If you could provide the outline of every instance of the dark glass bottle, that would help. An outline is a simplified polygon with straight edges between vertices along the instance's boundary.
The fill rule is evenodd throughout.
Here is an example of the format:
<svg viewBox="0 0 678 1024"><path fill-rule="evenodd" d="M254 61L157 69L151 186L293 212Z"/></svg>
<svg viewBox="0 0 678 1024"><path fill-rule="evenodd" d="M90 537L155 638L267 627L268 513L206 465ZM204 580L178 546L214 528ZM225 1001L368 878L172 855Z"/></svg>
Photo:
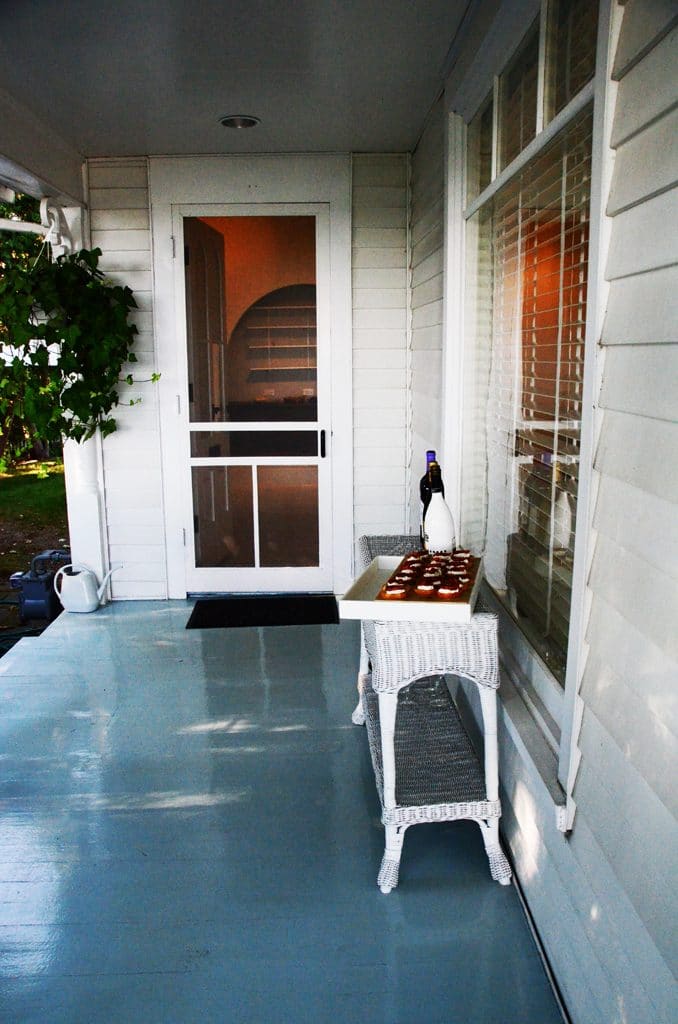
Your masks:
<svg viewBox="0 0 678 1024"><path fill-rule="evenodd" d="M434 460L430 465L428 470L429 484L429 503L431 493L436 492L441 492L444 498L444 486L440 466L438 462Z"/></svg>
<svg viewBox="0 0 678 1024"><path fill-rule="evenodd" d="M430 475L432 466L438 466L438 475L440 475L440 468L436 460L436 454L435 450L427 450L426 455L426 471L420 481L421 516L420 519L420 538L421 546L424 547L424 534L423 525L424 519L431 497L431 480ZM444 487L440 478L443 496L444 496Z"/></svg>

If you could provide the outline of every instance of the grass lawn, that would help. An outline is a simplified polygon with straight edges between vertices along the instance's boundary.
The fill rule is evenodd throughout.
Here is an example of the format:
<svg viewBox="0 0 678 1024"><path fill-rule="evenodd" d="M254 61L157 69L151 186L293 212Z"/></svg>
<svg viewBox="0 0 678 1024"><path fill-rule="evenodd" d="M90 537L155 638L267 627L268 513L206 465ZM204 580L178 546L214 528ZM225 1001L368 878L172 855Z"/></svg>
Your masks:
<svg viewBox="0 0 678 1024"><path fill-rule="evenodd" d="M68 533L63 466L61 461L54 460L43 462L30 462L0 473L0 600L15 599L18 594L10 589L8 580L12 572L28 570L33 556L47 549L62 548L68 545ZM0 627L15 628L18 620L11 605L1 604L0 609Z"/></svg>

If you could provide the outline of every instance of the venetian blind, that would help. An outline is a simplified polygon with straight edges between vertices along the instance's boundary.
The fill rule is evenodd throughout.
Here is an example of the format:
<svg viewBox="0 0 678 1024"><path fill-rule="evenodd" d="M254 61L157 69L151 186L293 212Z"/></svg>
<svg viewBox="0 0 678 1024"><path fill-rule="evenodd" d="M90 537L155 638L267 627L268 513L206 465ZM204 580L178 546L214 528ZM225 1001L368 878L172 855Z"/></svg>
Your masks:
<svg viewBox="0 0 678 1024"><path fill-rule="evenodd" d="M509 593L511 603L531 638L558 677L564 674L569 618L577 492L587 284L592 114L589 106L529 164L520 171L469 222L469 237L475 241L469 269L467 307L473 320L467 379L474 392L469 408L464 447L464 476L470 487L463 514L467 538L477 546L481 523L484 535L485 567L490 584ZM478 490L483 469L485 493L479 501Z"/></svg>

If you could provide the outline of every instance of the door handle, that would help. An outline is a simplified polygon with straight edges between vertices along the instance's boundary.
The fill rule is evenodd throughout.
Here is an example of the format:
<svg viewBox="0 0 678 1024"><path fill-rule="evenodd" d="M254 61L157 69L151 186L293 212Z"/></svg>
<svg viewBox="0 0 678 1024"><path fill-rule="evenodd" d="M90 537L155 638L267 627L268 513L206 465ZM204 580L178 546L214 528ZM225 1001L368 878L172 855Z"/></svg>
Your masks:
<svg viewBox="0 0 678 1024"><path fill-rule="evenodd" d="M326 455L326 433L323 428L320 432L320 457L325 459Z"/></svg>

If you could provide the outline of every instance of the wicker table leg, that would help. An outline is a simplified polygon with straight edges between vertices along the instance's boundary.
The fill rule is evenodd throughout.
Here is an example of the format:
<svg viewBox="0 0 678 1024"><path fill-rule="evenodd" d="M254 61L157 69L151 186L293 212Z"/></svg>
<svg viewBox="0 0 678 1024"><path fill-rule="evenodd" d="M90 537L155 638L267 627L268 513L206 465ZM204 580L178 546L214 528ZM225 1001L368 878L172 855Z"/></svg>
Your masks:
<svg viewBox="0 0 678 1024"><path fill-rule="evenodd" d="M360 697L357 704L351 715L351 720L354 725L361 726L365 726L365 716L363 711L361 702Z"/></svg>
<svg viewBox="0 0 678 1024"><path fill-rule="evenodd" d="M485 775L488 800L499 800L497 721L497 699L496 690L481 686L479 688L483 723L485 754ZM509 885L511 878L511 870L507 860L500 846L498 818L485 820L480 826L484 844L488 858L492 878L503 885Z"/></svg>
<svg viewBox="0 0 678 1024"><path fill-rule="evenodd" d="M365 684L369 677L370 670L369 657L365 643L363 625L361 621L360 662L357 685L358 693L358 702L351 716L352 723L360 726L365 725L365 715L363 710L361 697Z"/></svg>
<svg viewBox="0 0 678 1024"><path fill-rule="evenodd" d="M382 893L387 894L398 885L399 867L405 833L408 825L385 825L386 839L385 850L378 876L377 883Z"/></svg>
<svg viewBox="0 0 678 1024"><path fill-rule="evenodd" d="M509 885L513 876L508 861L501 848L499 840L498 821L494 819L480 823L481 833L489 863L491 877L502 885Z"/></svg>

